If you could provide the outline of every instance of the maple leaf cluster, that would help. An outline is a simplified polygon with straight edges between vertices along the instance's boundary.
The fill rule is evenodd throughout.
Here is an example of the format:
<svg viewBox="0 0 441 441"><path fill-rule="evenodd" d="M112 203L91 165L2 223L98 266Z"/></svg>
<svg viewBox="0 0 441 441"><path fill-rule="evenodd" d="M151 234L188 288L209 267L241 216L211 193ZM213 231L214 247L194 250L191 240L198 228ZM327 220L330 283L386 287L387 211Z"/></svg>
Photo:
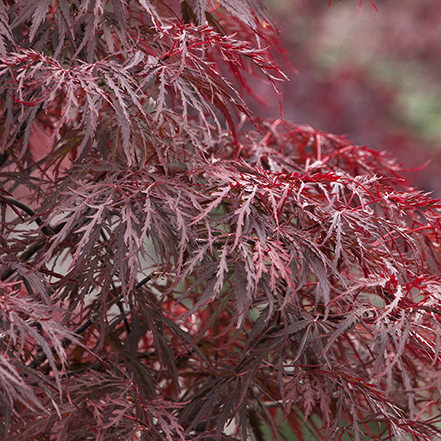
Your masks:
<svg viewBox="0 0 441 441"><path fill-rule="evenodd" d="M440 343L440 203L417 191L400 177L400 167L385 154L304 125L252 117L244 100L254 75L270 82L278 95L278 82L286 79L274 58L279 47L276 30L260 0L180 1L40 0L0 3L1 218L0 239L0 383L1 435L7 440L280 440L287 429L293 439L360 439L432 440L439 439Z"/></svg>

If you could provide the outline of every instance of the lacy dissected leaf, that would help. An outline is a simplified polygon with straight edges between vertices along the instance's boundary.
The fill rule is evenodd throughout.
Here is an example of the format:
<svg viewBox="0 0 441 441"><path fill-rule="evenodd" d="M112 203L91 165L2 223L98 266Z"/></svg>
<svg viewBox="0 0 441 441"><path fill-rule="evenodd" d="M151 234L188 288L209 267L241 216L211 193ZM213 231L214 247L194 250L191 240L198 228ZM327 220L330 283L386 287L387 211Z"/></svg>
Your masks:
<svg viewBox="0 0 441 441"><path fill-rule="evenodd" d="M260 91L256 77L261 76L278 93L277 83L285 78L271 54L277 47L277 34L261 0L184 1L180 4L161 1L84 0L75 2L39 0L0 4L0 123L2 153L0 157L0 336L1 436L13 440L49 438L63 440L95 439L194 440L284 439L283 419L296 439L409 439L433 441L439 438L439 372L441 337L440 202L416 190L400 177L400 167L385 154L302 124L251 117L244 92Z"/></svg>

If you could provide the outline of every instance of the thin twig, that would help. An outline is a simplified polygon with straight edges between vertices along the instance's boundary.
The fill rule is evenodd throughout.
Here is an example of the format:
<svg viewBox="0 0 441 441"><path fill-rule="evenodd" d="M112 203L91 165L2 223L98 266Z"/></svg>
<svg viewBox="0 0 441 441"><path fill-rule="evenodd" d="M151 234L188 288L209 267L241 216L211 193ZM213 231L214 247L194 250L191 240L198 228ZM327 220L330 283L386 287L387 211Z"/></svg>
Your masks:
<svg viewBox="0 0 441 441"><path fill-rule="evenodd" d="M96 317L99 312L101 308L101 305L97 305L90 314L88 319L80 326L74 330L74 334L80 337L82 333L86 331L91 325L95 323ZM47 355L41 347L37 352L33 360L29 363L28 367L34 369L36 368L45 362L47 358ZM161 273L157 271L153 271L147 276L135 285L135 288L138 289L153 278L161 274ZM120 294L107 303L106 307L107 311L109 309L123 298L123 294ZM70 345L71 341L69 338L63 338L62 343L63 347L66 348ZM50 348L51 352L55 352L54 346Z"/></svg>

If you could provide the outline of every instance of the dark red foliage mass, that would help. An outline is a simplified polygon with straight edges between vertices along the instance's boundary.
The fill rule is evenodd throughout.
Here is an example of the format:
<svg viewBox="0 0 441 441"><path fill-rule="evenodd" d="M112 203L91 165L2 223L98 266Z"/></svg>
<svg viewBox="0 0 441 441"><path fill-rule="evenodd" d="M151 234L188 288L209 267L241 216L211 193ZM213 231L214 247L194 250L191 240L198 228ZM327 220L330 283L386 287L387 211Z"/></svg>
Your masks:
<svg viewBox="0 0 441 441"><path fill-rule="evenodd" d="M357 146L343 138L281 120L251 119L243 98L251 75L260 76L275 87L283 77L269 50L278 48L277 33L260 0L180 1L65 0L1 1L0 6L1 211L0 384L1 435L8 440L278 440L290 431L292 440L439 440L440 340L441 333L440 204L412 188L400 176L399 167L383 153Z"/></svg>

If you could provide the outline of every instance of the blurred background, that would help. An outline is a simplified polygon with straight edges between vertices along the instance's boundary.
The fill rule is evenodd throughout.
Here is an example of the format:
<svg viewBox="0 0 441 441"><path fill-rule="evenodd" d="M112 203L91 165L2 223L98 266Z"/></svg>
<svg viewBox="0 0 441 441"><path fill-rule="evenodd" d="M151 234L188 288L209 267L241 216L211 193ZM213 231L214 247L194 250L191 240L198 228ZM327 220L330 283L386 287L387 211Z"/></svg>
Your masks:
<svg viewBox="0 0 441 441"><path fill-rule="evenodd" d="M280 37L288 53L288 58L298 73L292 72L281 62L292 81L281 85L285 119L304 122L318 129L340 135L344 134L356 144L387 151L407 170L404 174L421 190L432 193L435 198L441 197L441 2L437 0L374 0L377 13L368 0L364 0L360 12L358 0L333 1L328 7L328 0L266 0L266 4L280 31ZM259 94L269 105L250 104L256 115L279 118L279 105L271 86L259 85Z"/></svg>

